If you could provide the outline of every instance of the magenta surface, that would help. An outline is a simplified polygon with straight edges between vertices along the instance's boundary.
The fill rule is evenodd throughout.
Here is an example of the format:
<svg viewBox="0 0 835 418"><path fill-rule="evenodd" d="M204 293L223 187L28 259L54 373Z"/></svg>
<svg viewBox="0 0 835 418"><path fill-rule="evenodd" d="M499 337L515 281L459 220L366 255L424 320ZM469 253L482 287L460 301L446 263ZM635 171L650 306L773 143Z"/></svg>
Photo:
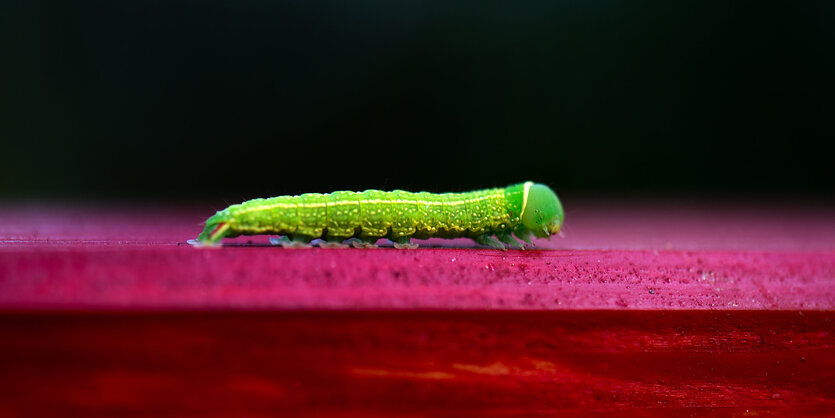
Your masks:
<svg viewBox="0 0 835 418"><path fill-rule="evenodd" d="M197 249L184 243L198 234L207 209L100 207L12 206L0 209L0 307L8 309L72 308L91 309L222 309L523 309L527 310L592 309L833 309L835 305L835 216L826 208L771 208L728 206L693 208L677 205L587 204L569 210L565 238L539 242L537 250L505 252L474 247L466 240L430 240L417 250L302 249L292 250L267 246L265 237L240 238L221 249Z"/></svg>

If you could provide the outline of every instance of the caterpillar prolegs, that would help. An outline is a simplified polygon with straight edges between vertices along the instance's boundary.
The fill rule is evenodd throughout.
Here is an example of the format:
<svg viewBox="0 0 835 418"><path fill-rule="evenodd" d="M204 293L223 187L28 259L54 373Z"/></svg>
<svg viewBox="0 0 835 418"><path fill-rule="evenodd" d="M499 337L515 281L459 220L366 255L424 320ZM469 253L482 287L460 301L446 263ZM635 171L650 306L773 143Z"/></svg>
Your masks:
<svg viewBox="0 0 835 418"><path fill-rule="evenodd" d="M417 248L410 239L469 237L479 244L501 249L508 247L519 249L525 248L513 236L531 245L531 236L545 238L560 231L564 218L562 206L556 195L548 186L530 181L507 187L481 190L471 192L435 194L426 192L413 193L401 190L390 191L368 190L361 192L339 191L328 194L309 193L296 196L282 196L265 199L253 199L221 210L207 220L205 228L197 240L200 244L214 245L226 237L267 234L284 236L282 240L272 241L287 246L307 246L313 239L324 238L323 246L344 246L343 241L350 240L355 247L372 247L379 238L390 239L396 248Z"/></svg>

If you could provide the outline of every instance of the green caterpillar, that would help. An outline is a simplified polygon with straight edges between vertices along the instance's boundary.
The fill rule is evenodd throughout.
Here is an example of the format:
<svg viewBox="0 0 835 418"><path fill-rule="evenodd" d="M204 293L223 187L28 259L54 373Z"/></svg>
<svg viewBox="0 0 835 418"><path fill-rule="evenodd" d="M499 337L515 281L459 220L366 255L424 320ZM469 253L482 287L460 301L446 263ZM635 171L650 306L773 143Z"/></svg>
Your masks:
<svg viewBox="0 0 835 418"><path fill-rule="evenodd" d="M309 193L298 196L283 196L266 199L255 199L223 209L208 219L205 228L196 241L200 244L211 245L219 243L223 238L244 235L275 234L284 236L283 240L271 240L286 246L307 246L313 239L324 238L323 246L344 246L343 241L350 239L355 247L372 247L379 238L389 238L396 248L417 248L410 239L469 237L479 244L501 249L506 246L522 250L524 246L511 235L531 245L531 236L545 238L560 231L564 218L563 208L555 193L548 186L532 182L526 182L503 188L488 189L464 193L433 194L426 192L413 193L401 190L389 192L370 190L362 192L339 191L328 194Z"/></svg>

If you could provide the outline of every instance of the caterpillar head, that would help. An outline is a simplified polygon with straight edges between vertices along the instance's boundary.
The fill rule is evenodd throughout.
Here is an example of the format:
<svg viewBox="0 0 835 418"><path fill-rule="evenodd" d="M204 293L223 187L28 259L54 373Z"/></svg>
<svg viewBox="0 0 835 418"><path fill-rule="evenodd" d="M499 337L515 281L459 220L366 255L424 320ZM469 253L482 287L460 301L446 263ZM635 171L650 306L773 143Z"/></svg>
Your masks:
<svg viewBox="0 0 835 418"><path fill-rule="evenodd" d="M524 184L523 207L521 217L522 225L534 235L539 238L546 238L553 234L559 233L564 220L564 212L561 204L555 193L548 186L537 183L529 182Z"/></svg>

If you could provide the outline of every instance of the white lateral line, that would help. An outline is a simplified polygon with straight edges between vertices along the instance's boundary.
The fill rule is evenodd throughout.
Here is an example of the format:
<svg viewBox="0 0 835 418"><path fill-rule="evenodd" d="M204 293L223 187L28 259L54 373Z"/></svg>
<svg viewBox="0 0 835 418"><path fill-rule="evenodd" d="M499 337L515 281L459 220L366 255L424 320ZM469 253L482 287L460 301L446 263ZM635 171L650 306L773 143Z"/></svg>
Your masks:
<svg viewBox="0 0 835 418"><path fill-rule="evenodd" d="M530 181L524 184L523 203L522 209L520 215L520 220L524 215L524 214L527 204L529 193L529 191L531 187L534 183Z"/></svg>

